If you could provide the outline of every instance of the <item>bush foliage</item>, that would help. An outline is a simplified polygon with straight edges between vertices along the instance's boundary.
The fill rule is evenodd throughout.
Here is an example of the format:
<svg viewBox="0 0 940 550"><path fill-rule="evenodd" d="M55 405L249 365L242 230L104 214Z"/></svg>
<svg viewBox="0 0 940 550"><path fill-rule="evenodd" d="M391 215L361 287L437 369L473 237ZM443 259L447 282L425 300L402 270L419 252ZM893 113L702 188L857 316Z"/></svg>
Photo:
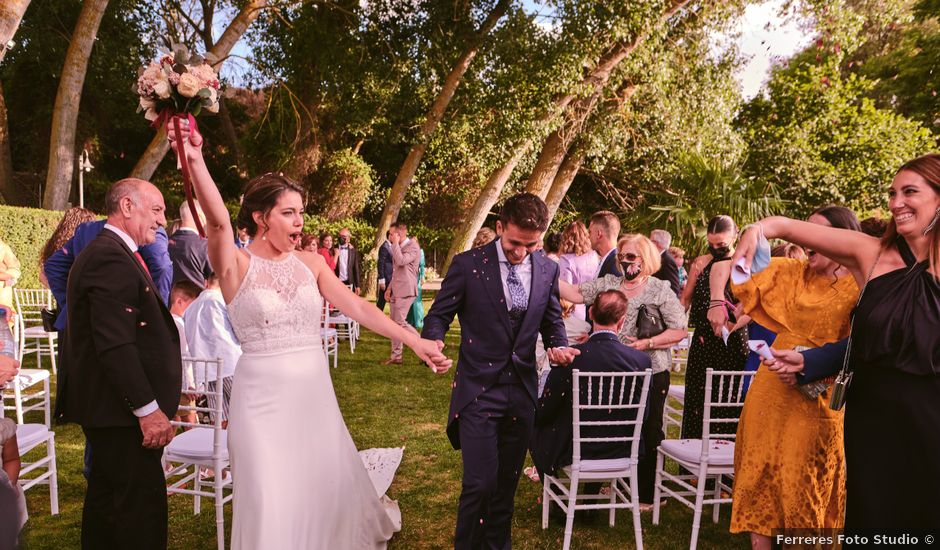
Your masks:
<svg viewBox="0 0 940 550"><path fill-rule="evenodd" d="M21 263L22 276L15 286L22 288L41 288L39 277L39 258L41 251L47 240L52 234L61 219L63 212L31 208L0 205L0 238L9 245Z"/></svg>

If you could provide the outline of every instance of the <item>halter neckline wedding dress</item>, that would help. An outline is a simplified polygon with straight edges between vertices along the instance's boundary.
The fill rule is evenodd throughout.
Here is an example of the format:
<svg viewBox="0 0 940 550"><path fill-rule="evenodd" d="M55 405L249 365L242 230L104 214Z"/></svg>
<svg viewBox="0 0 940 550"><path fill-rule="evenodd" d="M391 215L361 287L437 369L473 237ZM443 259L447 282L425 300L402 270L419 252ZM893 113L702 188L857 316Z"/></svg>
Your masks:
<svg viewBox="0 0 940 550"><path fill-rule="evenodd" d="M235 550L282 549L382 549L394 533L401 529L401 518L397 503L384 495L401 460L402 449L371 449L359 454L341 415L321 342L319 321L323 302L313 272L293 254L282 260L267 260L249 253L250 263L244 281L228 307L232 326L241 343L243 354L237 365L231 401L228 440L235 494L231 549Z"/></svg>

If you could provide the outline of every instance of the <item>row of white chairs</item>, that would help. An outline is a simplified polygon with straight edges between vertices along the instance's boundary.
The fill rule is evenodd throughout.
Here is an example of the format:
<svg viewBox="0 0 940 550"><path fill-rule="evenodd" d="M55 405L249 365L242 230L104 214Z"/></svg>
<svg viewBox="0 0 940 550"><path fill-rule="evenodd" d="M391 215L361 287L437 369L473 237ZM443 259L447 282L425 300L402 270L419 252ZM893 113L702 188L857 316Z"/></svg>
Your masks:
<svg viewBox="0 0 940 550"><path fill-rule="evenodd" d="M24 492L38 486L48 486L51 515L59 514L58 491L58 482L55 447L55 434L51 429L51 410L50 371L42 368L43 355L48 357L52 373L56 373L57 334L44 330L40 311L45 308L53 309L52 293L46 289L14 289L14 304L16 316L11 328L16 343L15 356L21 362L26 355L36 353L36 369L21 369L15 378L7 383L2 392L3 413L13 410L17 425L17 440L21 462L19 485ZM25 415L32 411L43 411L44 423L26 423Z"/></svg>
<svg viewBox="0 0 940 550"><path fill-rule="evenodd" d="M636 545L639 550L643 548L638 489L638 457L640 437L649 387L650 371L639 373L587 373L574 370L572 383L573 443L572 464L555 475L543 476L542 528L548 528L549 508L553 502L567 515L562 549L569 550L576 510L609 509L609 526L614 527L616 509L628 509L632 512ZM754 371L716 371L708 368L706 376L702 437L698 439L665 439L658 448L654 494L653 525L659 525L662 498L673 498L692 509L693 519L690 550L695 550L704 506L713 506L713 521L717 523L721 504L731 504L735 432L739 414L744 402L746 382ZM582 458L584 443L616 442L631 446L630 456L618 459L592 460ZM585 420L585 412L596 411L636 410L635 415L617 420ZM579 495L579 486L581 482L606 483L610 491L605 495ZM582 437L582 430L600 426L607 428L613 434L607 437ZM673 474L666 469L667 460L690 472ZM731 414L716 414L717 410L733 412ZM714 487L706 488L711 479Z"/></svg>

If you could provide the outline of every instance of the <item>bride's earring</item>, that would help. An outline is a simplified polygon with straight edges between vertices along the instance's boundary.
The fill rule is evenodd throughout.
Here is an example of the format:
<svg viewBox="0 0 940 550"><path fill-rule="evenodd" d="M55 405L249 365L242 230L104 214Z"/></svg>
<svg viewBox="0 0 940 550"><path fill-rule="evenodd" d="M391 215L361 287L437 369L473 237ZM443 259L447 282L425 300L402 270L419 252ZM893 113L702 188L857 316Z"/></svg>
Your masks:
<svg viewBox="0 0 940 550"><path fill-rule="evenodd" d="M940 208L938 208L932 220L923 232L924 237L932 230L933 230L936 225L940 219Z"/></svg>

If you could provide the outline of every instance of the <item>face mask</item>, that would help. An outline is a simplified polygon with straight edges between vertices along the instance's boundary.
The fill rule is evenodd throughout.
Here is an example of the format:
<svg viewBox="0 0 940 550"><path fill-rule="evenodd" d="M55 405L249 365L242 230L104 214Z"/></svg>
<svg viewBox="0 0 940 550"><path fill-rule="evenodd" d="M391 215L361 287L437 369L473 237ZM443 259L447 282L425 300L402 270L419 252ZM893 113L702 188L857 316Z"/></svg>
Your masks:
<svg viewBox="0 0 940 550"><path fill-rule="evenodd" d="M641 270L637 262L621 262L621 267L623 274L624 278L629 281L635 280L640 274Z"/></svg>
<svg viewBox="0 0 940 550"><path fill-rule="evenodd" d="M712 256L716 259L721 259L726 257L731 253L730 247L726 246L718 247L714 247L709 245L708 249Z"/></svg>
<svg viewBox="0 0 940 550"><path fill-rule="evenodd" d="M349 238L345 236L340 236L339 239L339 241L341 245L344 245L348 244L349 240Z"/></svg>

